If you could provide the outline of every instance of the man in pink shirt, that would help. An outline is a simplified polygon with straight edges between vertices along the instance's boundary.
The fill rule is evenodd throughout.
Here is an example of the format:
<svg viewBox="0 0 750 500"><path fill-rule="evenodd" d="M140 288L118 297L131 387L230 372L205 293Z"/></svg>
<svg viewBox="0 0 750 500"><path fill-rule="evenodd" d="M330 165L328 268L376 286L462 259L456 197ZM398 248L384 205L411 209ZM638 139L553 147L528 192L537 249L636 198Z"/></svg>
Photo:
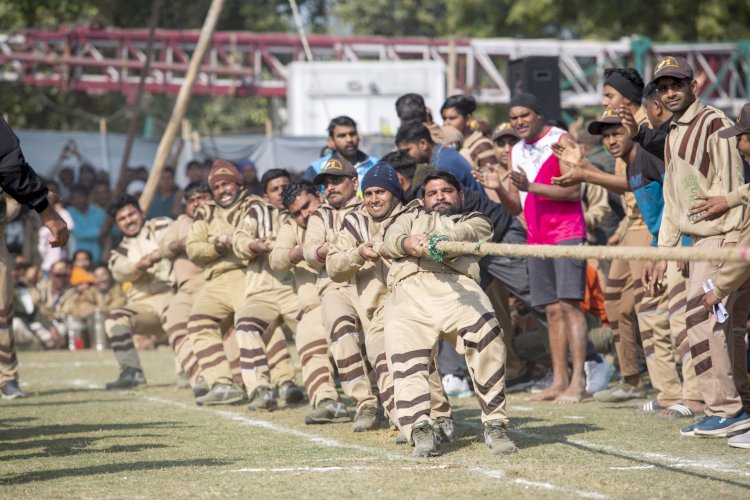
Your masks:
<svg viewBox="0 0 750 500"><path fill-rule="evenodd" d="M487 189L495 189L503 205L515 215L524 214L527 226L527 241L529 245L541 244L556 245L582 245L587 237L582 207L580 186L565 188L553 185L551 179L568 171L552 153L551 146L566 137L566 131L545 123L540 103L534 95L519 92L510 102L510 124L522 139L511 149L511 185L506 190L492 174L477 175ZM544 306L547 315L554 376L552 386L528 399L535 400L553 400L562 404L577 403L585 396L585 389L586 321L580 305L585 289L585 260L528 258L532 306ZM568 350L572 354L573 376L569 380L567 368Z"/></svg>

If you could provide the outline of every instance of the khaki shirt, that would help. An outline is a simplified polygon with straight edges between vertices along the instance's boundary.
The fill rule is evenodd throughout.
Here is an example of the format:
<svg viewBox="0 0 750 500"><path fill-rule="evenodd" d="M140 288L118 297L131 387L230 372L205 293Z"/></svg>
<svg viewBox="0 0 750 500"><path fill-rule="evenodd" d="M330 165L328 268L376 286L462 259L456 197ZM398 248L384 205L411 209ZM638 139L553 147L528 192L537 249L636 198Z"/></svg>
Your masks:
<svg viewBox="0 0 750 500"><path fill-rule="evenodd" d="M672 247L677 244L682 234L699 238L724 235L727 242L737 242L744 212L743 207L734 207L722 216L712 221L691 222L700 215L688 216L688 209L697 204L697 197L726 196L743 185L743 165L737 146L736 138L721 139L716 132L731 125L731 121L720 111L696 100L686 111L681 118L672 120L665 148L664 210L658 240L660 246Z"/></svg>
<svg viewBox="0 0 750 500"><path fill-rule="evenodd" d="M159 241L160 252L163 257L173 261L174 275L174 280L178 289L189 280L202 276L204 270L188 259L186 253L175 254L170 250L169 245L173 242L181 240L187 241L187 237L194 220L185 214L181 214L177 219L162 235Z"/></svg>
<svg viewBox="0 0 750 500"><path fill-rule="evenodd" d="M245 269L247 263L232 251L232 238L236 229L246 213L251 201L262 199L256 196L243 192L235 203L226 208L222 208L214 202L207 203L198 208L186 240L186 249L188 258L196 264L204 268L204 275L207 280L232 270ZM218 240L228 243L229 249L221 254L217 252L214 243Z"/></svg>
<svg viewBox="0 0 750 500"><path fill-rule="evenodd" d="M387 228L405 209L400 203L393 210L390 216L381 221L377 221L370 216L363 203L344 217L341 229L334 240L326 260L326 268L331 279L336 282L349 282L353 277L356 284L359 300L366 312L368 319L372 319L375 312L384 304L387 293L387 278L391 263L391 259L381 257L377 262L367 261L359 255L358 248L362 243L375 242L374 250L378 250L382 245L384 235ZM419 206L419 201L413 204Z"/></svg>
<svg viewBox="0 0 750 500"><path fill-rule="evenodd" d="M499 162L495 154L492 142L477 130L464 140L462 147L459 152L467 161L472 167L472 169L482 169L490 167L494 167L499 168Z"/></svg>
<svg viewBox="0 0 750 500"><path fill-rule="evenodd" d="M331 244L339 231L343 220L347 214L355 209L362 203L360 198L355 196L340 209L335 209L327 203L321 204L309 218L303 251L305 262L311 267L318 270L319 274L317 282L318 292L321 296L326 290L340 288L346 284L335 283L329 278L325 266L325 260L318 259L318 249L326 243Z"/></svg>
<svg viewBox="0 0 750 500"><path fill-rule="evenodd" d="M108 265L115 280L120 283L131 282L131 286L127 292L127 299L128 303L146 300L155 295L171 292L173 279L172 264L168 259L161 259L146 270L140 270L136 266L141 258L159 250L159 241L163 234L174 222L170 219L163 216L146 221L138 234L134 237L125 236L118 247L112 250L110 254Z"/></svg>
<svg viewBox="0 0 750 500"><path fill-rule="evenodd" d="M316 284L319 272L310 266L303 260L294 265L289 258L289 252L297 246L304 243L306 230L296 224L290 216L283 222L269 255L270 268L277 272L293 271L296 290L303 311L307 312L320 305L320 300Z"/></svg>
<svg viewBox="0 0 750 500"><path fill-rule="evenodd" d="M386 252L394 259L387 278L387 284L389 291L402 280L419 272L446 273L457 273L465 275L479 282L479 268L477 256L463 255L450 258L448 255L442 263L435 262L428 257L414 257L407 254L403 248L403 241L409 236L422 234L446 236L449 241L462 241L477 242L481 240L490 241L493 233L491 224L487 217L477 212L447 216L443 216L436 212L428 213L421 205L410 208L394 220L385 233L384 242Z"/></svg>
<svg viewBox="0 0 750 500"><path fill-rule="evenodd" d="M280 212L278 208L264 201L254 200L249 204L248 209L238 226L233 235L233 249L235 254L249 263L247 269L245 291L246 296L263 292L286 289L293 287L293 276L290 270L276 271L270 267L269 254L257 254L251 251L248 246L252 241L262 238L275 239L282 224L289 216L287 211Z"/></svg>

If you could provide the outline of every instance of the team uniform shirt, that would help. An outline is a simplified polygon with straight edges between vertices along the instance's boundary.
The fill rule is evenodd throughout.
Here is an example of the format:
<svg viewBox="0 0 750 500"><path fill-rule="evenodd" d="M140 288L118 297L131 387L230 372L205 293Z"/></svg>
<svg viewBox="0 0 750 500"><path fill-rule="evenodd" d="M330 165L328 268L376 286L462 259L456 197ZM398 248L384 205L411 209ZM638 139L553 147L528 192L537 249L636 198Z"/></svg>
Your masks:
<svg viewBox="0 0 750 500"><path fill-rule="evenodd" d="M527 226L527 243L532 244L554 244L578 238L586 239L586 229L581 200L563 201L553 200L540 195L519 191L520 199ZM550 127L543 135L532 142L520 141L512 148L510 158L512 169L524 171L530 183L552 185L551 178L561 176L559 161L552 152L551 146L559 141L566 132L556 127Z"/></svg>
<svg viewBox="0 0 750 500"><path fill-rule="evenodd" d="M190 280L198 277L202 277L203 269L188 259L186 254L175 255L169 248L170 243L187 238L194 220L185 214L181 214L173 224L165 232L159 243L161 253L164 257L173 261L174 277L176 285L178 289L185 283Z"/></svg>
<svg viewBox="0 0 750 500"><path fill-rule="evenodd" d="M469 137L464 140L460 153L470 164L473 169L483 169L491 167L499 168L499 163L495 155L492 142L477 130L472 133Z"/></svg>
<svg viewBox="0 0 750 500"><path fill-rule="evenodd" d="M159 241L165 231L169 228L173 221L167 218L148 219L135 237L125 236L119 246L111 251L108 265L115 280L121 283L130 282L131 284L126 294L128 304L141 301L146 301L155 295L171 293L173 280L172 263L166 259L161 259L146 270L141 270L136 267L140 259L159 250Z"/></svg>
<svg viewBox="0 0 750 500"><path fill-rule="evenodd" d="M289 252L297 246L304 243L306 230L298 225L290 216L283 222L269 255L269 266L276 272L282 272L293 271L296 290L303 311L308 312L321 304L316 284L318 277L318 272L303 260L294 265L289 258Z"/></svg>
<svg viewBox="0 0 750 500"><path fill-rule="evenodd" d="M725 196L743 185L743 164L737 148L737 138L721 139L716 132L733 124L721 111L696 100L686 111L680 119L673 119L667 139L665 154L664 210L659 235L659 245L669 247L677 245L681 234L701 238L726 235L725 242L737 242L743 215L743 207L732 208L722 216L710 221L693 222L700 214L688 215L689 208L698 204L697 197Z"/></svg>

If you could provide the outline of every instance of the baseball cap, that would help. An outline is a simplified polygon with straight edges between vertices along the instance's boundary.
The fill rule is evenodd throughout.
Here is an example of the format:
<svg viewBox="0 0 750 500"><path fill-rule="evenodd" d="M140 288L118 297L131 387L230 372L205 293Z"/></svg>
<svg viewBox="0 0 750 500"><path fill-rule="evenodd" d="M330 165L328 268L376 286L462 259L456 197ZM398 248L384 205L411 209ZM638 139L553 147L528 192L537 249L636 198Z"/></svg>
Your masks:
<svg viewBox="0 0 750 500"><path fill-rule="evenodd" d="M589 124L587 129L590 134L597 135L601 135L604 128L611 125L616 124L618 125L622 123L622 119L618 116L617 111L609 107L603 114L599 120L593 121Z"/></svg>
<svg viewBox="0 0 750 500"><path fill-rule="evenodd" d="M692 68L686 59L676 56L665 56L658 61L655 67L653 75L652 82L656 82L659 78L666 77L673 77L679 79L693 78L693 72Z"/></svg>
<svg viewBox="0 0 750 500"><path fill-rule="evenodd" d="M353 178L358 177L358 172L350 162L343 158L336 156L331 156L323 165L320 173L315 176L312 183L318 185L323 184L326 176L343 176Z"/></svg>
<svg viewBox="0 0 750 500"><path fill-rule="evenodd" d="M520 137L516 131L516 130L511 127L509 123L503 122L498 125L494 130L491 136L491 139L493 142L504 136L511 136L515 138L520 140Z"/></svg>
<svg viewBox="0 0 750 500"><path fill-rule="evenodd" d="M746 103L742 108L736 120L736 124L718 132L719 137L726 139L742 134L750 133L750 103Z"/></svg>

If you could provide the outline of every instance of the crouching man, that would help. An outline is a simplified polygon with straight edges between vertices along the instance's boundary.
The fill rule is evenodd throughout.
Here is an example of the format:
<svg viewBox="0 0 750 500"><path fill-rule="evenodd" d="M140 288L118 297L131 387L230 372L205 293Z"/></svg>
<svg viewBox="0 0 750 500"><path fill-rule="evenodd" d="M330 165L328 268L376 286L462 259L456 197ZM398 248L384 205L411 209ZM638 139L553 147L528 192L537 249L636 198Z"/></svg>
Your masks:
<svg viewBox="0 0 750 500"><path fill-rule="evenodd" d="M517 450L506 434L508 420L505 409L505 390L504 381L506 353L502 339L502 333L489 300L478 284L479 276L478 259L472 256L447 256L435 251L430 242L438 238L453 241L478 241L491 239L492 232L489 220L479 213L460 214L449 211L437 212L442 203L436 201L430 210L420 207L413 207L397 218L386 231L384 240L385 252L393 261L386 281L390 292L385 305L385 345L386 355L393 378L398 425L401 431L414 445L414 456L423 457L440 455L430 420L430 390L428 382L428 364L442 336L455 338L458 351L465 355L481 410L485 442L493 454L511 453ZM425 198L438 198L455 193L462 197L462 187L457 178L446 171L437 171L427 176L424 183Z"/></svg>

